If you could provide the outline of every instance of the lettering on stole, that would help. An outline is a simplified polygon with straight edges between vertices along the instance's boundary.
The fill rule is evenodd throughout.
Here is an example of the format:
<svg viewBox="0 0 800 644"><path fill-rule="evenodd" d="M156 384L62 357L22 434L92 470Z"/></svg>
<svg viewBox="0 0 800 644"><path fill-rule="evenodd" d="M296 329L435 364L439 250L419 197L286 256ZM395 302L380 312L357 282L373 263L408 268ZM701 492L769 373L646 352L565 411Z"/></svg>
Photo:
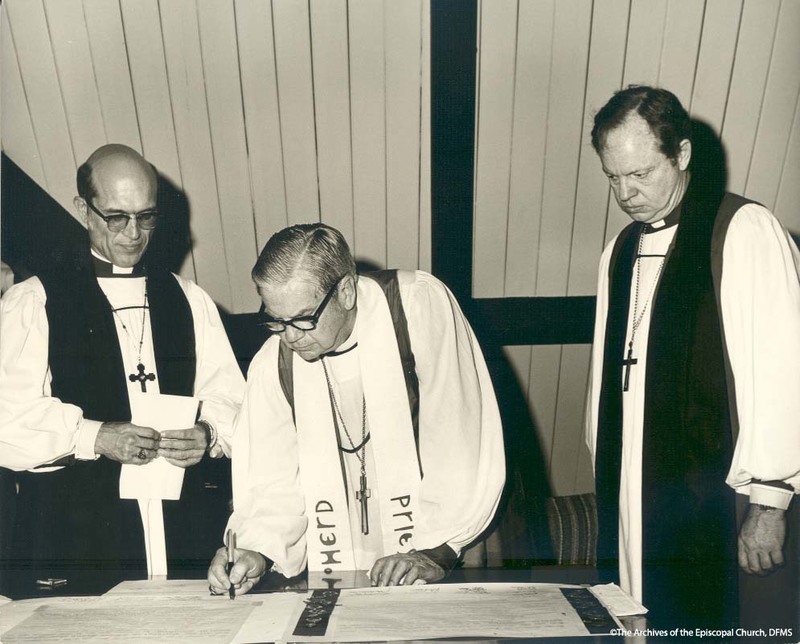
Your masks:
<svg viewBox="0 0 800 644"><path fill-rule="evenodd" d="M320 543L328 549L324 550L320 550L320 555L324 556L324 560L320 562L322 566L327 566L323 570L325 574L331 574L333 571L330 565L340 565L342 562L336 559L336 555L342 550L333 548L337 542L337 538L335 530L337 526L333 523L324 523L319 515L325 513L333 512L333 506L328 500L320 500L315 504L316 526ZM326 529L329 532L321 532Z"/></svg>
<svg viewBox="0 0 800 644"><path fill-rule="evenodd" d="M394 509L402 510L392 514L394 523L408 524L400 527L395 527L393 532L401 532L398 536L398 545L403 548L413 537L414 524L413 523L413 513L411 510L401 511L410 505L411 499L411 495L401 495L403 496L394 497L390 499L393 504L397 502L398 506Z"/></svg>

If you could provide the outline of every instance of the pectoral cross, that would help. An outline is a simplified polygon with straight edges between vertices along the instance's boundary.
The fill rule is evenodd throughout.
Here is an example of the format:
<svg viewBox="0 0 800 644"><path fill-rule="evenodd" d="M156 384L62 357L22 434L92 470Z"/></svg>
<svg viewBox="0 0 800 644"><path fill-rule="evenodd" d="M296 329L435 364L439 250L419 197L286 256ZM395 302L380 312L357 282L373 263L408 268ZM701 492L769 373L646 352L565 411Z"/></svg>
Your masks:
<svg viewBox="0 0 800 644"><path fill-rule="evenodd" d="M150 373L146 374L144 365L141 363L137 364L138 374L130 374L129 379L132 383L137 381L140 383L142 392L146 392L146 381L153 381L157 378L154 373Z"/></svg>
<svg viewBox="0 0 800 644"><path fill-rule="evenodd" d="M365 536L369 534L369 525L367 505L371 492L366 485L366 475L362 474L360 477L360 489L355 492L356 499L359 501L361 508L361 524L362 532Z"/></svg>
<svg viewBox="0 0 800 644"><path fill-rule="evenodd" d="M623 391L628 391L629 387L630 367L638 363L638 359L633 358L632 354L633 342L631 341L629 345L627 356L622 362L621 364L625 366L625 373L624 380Z"/></svg>

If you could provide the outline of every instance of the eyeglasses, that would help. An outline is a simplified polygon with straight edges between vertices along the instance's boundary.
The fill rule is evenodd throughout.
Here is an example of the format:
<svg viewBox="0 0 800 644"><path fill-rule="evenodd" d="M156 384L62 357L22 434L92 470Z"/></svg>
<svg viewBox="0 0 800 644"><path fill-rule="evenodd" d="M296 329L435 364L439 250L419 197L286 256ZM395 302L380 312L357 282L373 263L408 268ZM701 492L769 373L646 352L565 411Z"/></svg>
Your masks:
<svg viewBox="0 0 800 644"><path fill-rule="evenodd" d="M84 198L85 202L92 211L104 220L108 228L112 232L121 232L127 227L130 219L135 219L137 224L140 229L147 230L154 229L158 225L159 219L159 211L154 209L147 210L132 214L120 213L109 215L102 212L92 204L89 199Z"/></svg>
<svg viewBox="0 0 800 644"><path fill-rule="evenodd" d="M346 275L343 275L337 279L328 291L314 313L308 316L301 316L286 320L282 320L271 318L262 312L262 325L271 331L277 333L284 332L288 326L304 331L310 331L316 328L320 318L336 290L339 284Z"/></svg>

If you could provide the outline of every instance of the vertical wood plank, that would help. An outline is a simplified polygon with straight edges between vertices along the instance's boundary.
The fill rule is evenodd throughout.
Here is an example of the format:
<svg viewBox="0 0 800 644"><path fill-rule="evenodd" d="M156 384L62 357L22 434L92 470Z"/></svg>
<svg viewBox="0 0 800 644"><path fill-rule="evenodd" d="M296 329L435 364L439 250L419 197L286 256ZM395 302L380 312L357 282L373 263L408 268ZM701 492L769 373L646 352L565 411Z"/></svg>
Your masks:
<svg viewBox="0 0 800 644"><path fill-rule="evenodd" d="M478 297L497 296L503 292L507 234L507 226L513 113L517 9L518 3L514 0L491 0L480 4L479 62L475 184L473 274L473 296Z"/></svg>
<svg viewBox="0 0 800 644"><path fill-rule="evenodd" d="M214 166L224 239L225 254L230 283L233 312L257 311L260 301L249 277L257 255L247 156L241 86L239 72L235 21L232 4L227 0L205 0L198 4L200 34L211 137L214 156Z"/></svg>
<svg viewBox="0 0 800 644"><path fill-rule="evenodd" d="M2 147L4 152L24 171L45 190L46 179L31 120L5 6L0 8L0 131L2 131Z"/></svg>
<svg viewBox="0 0 800 644"><path fill-rule="evenodd" d="M350 93L353 181L354 252L360 260L382 268L387 266L386 225L386 157L384 37L384 3L370 0L349 0Z"/></svg>
<svg viewBox="0 0 800 644"><path fill-rule="evenodd" d="M121 10L118 3L110 3L105 0L83 0L84 11L92 59L92 64L101 106L103 127L108 141L127 145L138 150L142 148L126 45L125 35L123 30Z"/></svg>
<svg viewBox="0 0 800 644"><path fill-rule="evenodd" d="M237 0L235 5L239 52L239 59L248 151L250 186L254 212L257 246L260 251L271 235L288 225L279 106L278 101L271 4L260 0Z"/></svg>
<svg viewBox="0 0 800 644"><path fill-rule="evenodd" d="M430 0L422 0L421 53L421 113L420 136L421 143L420 158L420 175L419 208L420 213L418 263L419 269L430 272L432 267L431 244L431 138L430 73Z"/></svg>
<svg viewBox="0 0 800 644"><path fill-rule="evenodd" d="M630 6L628 0L604 0L595 4L592 14L591 43L583 117L583 129L579 156L573 236L570 257L568 295L586 295L595 293L598 262L605 243L605 234L609 209L609 186L591 142L590 134L593 124L594 115L620 87L623 75L628 17Z"/></svg>
<svg viewBox="0 0 800 644"><path fill-rule="evenodd" d="M584 465L580 456L584 435L583 417L591 347L587 345L564 345L561 356L561 364L553 446L551 460L550 479L555 495L575 494L576 481L586 475L579 468Z"/></svg>
<svg viewBox="0 0 800 644"><path fill-rule="evenodd" d="M44 8L64 103L76 165L80 165L94 150L107 142L94 74L86 24L81 0L45 0Z"/></svg>
<svg viewBox="0 0 800 644"><path fill-rule="evenodd" d="M558 345L531 346L531 358L530 377L528 393L533 418L547 471L551 472L554 466L552 455L554 444L556 439L555 435L556 427L555 423L559 383L559 377L562 347Z"/></svg>
<svg viewBox="0 0 800 644"><path fill-rule="evenodd" d="M314 93L319 181L319 192L321 220L341 231L349 243L353 244L352 166L351 149L347 22L347 5L345 0L331 0L323 3L311 3L310 8Z"/></svg>
<svg viewBox="0 0 800 644"><path fill-rule="evenodd" d="M75 216L72 200L76 192L75 183L76 166L56 68L48 32L44 10L41 0L12 0L5 3L7 15L34 130L41 157L47 191L69 212Z"/></svg>
<svg viewBox="0 0 800 644"><path fill-rule="evenodd" d="M788 144L788 151L784 164L775 205L775 213L779 220L790 230L796 240L800 245L800 182L798 178L800 174L800 98L796 101L794 118Z"/></svg>
<svg viewBox="0 0 800 644"><path fill-rule="evenodd" d="M550 93L542 215L536 288L536 294L540 296L560 296L566 293L575 201L575 188L578 174L577 161L580 154L590 26L590 2L585 0L562 1L556 3L552 73L557 82L552 85Z"/></svg>
<svg viewBox="0 0 800 644"><path fill-rule="evenodd" d="M688 105L692 94L692 84L699 45L705 0L669 0L666 10L662 51L657 81L657 85L673 92L684 105Z"/></svg>
<svg viewBox="0 0 800 644"><path fill-rule="evenodd" d="M284 0L272 4L277 75L283 146L287 209L289 223L320 221L318 190L316 135L314 121L314 102L312 82L311 49L308 5L305 0Z"/></svg>
<svg viewBox="0 0 800 644"><path fill-rule="evenodd" d="M228 310L232 310L231 284L226 265L223 229L220 220L220 208L214 169L214 161L206 102L205 81L200 41L198 17L194 0L174 0L161 6L161 16L177 149L180 163L181 187L185 192L190 208L190 221L193 239L192 252L197 282L212 296L216 302Z"/></svg>
<svg viewBox="0 0 800 644"><path fill-rule="evenodd" d="M798 93L800 89L800 75L797 64L800 59L800 2L782 2L780 11L755 147L746 186L746 195L761 202L769 208L773 208L777 197L778 185L787 151L787 147Z"/></svg>
<svg viewBox="0 0 800 644"><path fill-rule="evenodd" d="M653 0L645 2L632 2L628 27L626 57L623 82L623 87L632 84L655 84L657 80L661 61L667 6L667 0Z"/></svg>
<svg viewBox="0 0 800 644"><path fill-rule="evenodd" d="M519 5L510 175L507 246L504 291L505 296L535 296L545 167L548 114L548 99L551 89L551 73L555 0L541 0L536 2L524 2Z"/></svg>
<svg viewBox="0 0 800 644"><path fill-rule="evenodd" d="M777 21L780 0L765 0L758 3L749 2L744 4L739 36L722 129L720 134L727 152L728 190L740 194L744 192L760 115Z"/></svg>
<svg viewBox="0 0 800 644"><path fill-rule="evenodd" d="M689 105L684 104L694 117L704 120L718 133L721 129L727 99L732 66L737 44L738 31L742 5L741 0L707 0L692 98Z"/></svg>
<svg viewBox="0 0 800 644"><path fill-rule="evenodd" d="M384 0L384 23L386 62L386 155L387 191L386 196L388 263L392 268L415 269L419 266L419 234L420 146L421 18L422 0L409 0L399 3L392 0Z"/></svg>

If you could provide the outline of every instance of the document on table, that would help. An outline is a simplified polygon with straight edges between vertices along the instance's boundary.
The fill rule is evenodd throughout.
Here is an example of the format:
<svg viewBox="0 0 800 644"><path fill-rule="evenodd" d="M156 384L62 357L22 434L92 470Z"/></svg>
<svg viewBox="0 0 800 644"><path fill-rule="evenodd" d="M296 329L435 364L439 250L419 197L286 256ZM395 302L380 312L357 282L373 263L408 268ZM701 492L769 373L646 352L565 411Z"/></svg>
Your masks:
<svg viewBox="0 0 800 644"><path fill-rule="evenodd" d="M581 636L609 634L621 625L588 588L539 584L434 584L396 587L335 590L315 590L306 597L283 637L285 641L353 642L378 640L383 641L443 638L478 637L491 638Z"/></svg>

